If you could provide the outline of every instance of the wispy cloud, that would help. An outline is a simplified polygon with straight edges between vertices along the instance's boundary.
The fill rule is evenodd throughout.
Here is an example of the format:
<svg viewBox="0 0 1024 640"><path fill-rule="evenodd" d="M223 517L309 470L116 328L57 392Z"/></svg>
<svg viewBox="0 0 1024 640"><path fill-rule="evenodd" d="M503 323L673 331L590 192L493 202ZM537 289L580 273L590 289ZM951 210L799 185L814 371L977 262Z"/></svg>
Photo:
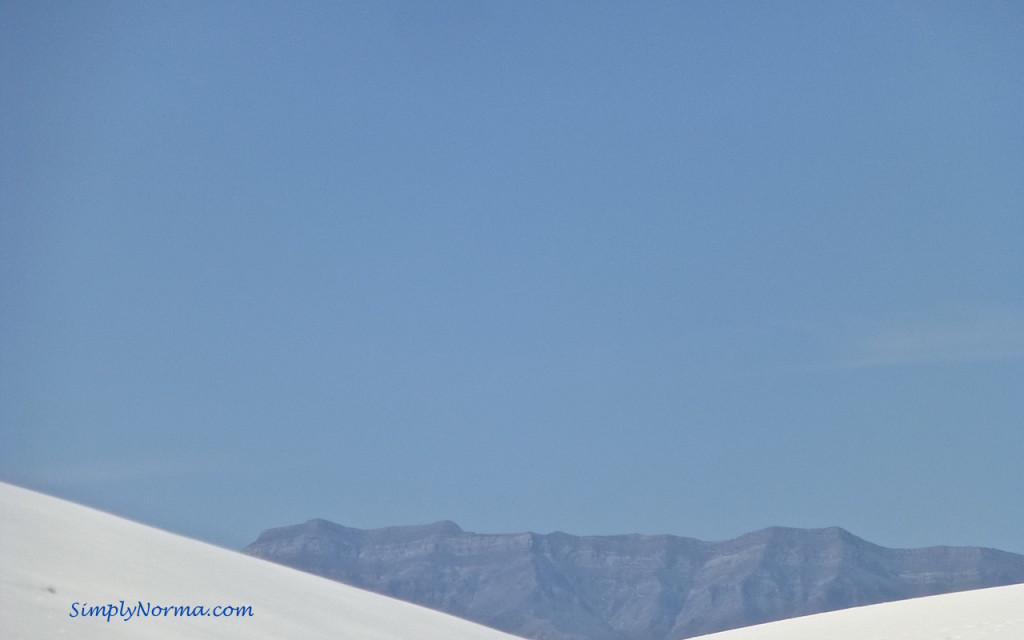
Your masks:
<svg viewBox="0 0 1024 640"><path fill-rule="evenodd" d="M931 317L903 317L884 323L876 323L873 327L850 333L835 346L834 357L823 365L808 368L817 370L853 369L966 363L1018 359L1024 358L1024 312L1009 309L973 308Z"/></svg>

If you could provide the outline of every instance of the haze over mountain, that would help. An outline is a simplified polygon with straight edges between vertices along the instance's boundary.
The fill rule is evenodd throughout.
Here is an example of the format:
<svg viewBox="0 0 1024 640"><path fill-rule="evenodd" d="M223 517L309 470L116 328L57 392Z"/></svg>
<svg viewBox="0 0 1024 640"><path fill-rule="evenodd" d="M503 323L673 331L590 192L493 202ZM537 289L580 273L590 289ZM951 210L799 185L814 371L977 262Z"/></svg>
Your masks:
<svg viewBox="0 0 1024 640"><path fill-rule="evenodd" d="M716 541L775 522L842 524L874 541L907 546L974 543L1024 554L1024 392L1024 143L1024 13L1019 2L772 2L407 0L274 2L3 1L0 8L0 479L238 549L267 527L319 517L370 526L430 522L442 514L475 531L676 532Z"/></svg>
<svg viewBox="0 0 1024 640"><path fill-rule="evenodd" d="M518 635L543 640L671 640L793 617L909 598L1024 582L1024 556L990 549L970 547L937 547L921 549L890 549L875 545L839 528L813 529L769 528L726 541L710 542L668 535L576 536L560 533L479 534L467 532L448 521L422 526L359 530L317 519L302 524L268 530L243 550L247 553L355 586L434 608Z"/></svg>

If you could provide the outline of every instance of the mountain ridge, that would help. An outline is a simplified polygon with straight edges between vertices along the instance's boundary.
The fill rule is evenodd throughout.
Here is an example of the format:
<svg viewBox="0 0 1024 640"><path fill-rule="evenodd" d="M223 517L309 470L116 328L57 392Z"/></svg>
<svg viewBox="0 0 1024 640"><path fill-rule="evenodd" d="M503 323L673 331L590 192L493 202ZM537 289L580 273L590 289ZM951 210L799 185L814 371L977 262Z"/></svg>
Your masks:
<svg viewBox="0 0 1024 640"><path fill-rule="evenodd" d="M562 532L497 534L468 533L452 521L374 529L356 529L314 518L302 524L268 529L242 552L359 587L440 610L522 636L542 640L673 640L781 619L894 600L1024 582L1024 556L987 548L939 546L916 549L892 549L871 543L842 528L801 529L789 527L769 527L728 540L712 542L667 534L653 535L578 536Z"/></svg>

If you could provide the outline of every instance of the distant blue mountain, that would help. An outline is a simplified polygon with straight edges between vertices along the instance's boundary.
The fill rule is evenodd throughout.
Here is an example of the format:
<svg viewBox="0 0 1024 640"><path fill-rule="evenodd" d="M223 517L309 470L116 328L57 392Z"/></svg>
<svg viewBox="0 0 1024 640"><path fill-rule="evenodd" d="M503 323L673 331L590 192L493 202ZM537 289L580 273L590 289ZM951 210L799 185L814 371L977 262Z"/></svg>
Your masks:
<svg viewBox="0 0 1024 640"><path fill-rule="evenodd" d="M437 609L524 637L540 640L673 640L780 619L900 599L1024 582L1024 556L990 549L967 547L940 547L906 550L876 546L839 528L817 529L770 528L718 543L673 536L575 536L562 533L479 534L466 532L450 521L421 526L358 530L321 520L311 520L303 524L268 530L242 552L359 587Z"/></svg>

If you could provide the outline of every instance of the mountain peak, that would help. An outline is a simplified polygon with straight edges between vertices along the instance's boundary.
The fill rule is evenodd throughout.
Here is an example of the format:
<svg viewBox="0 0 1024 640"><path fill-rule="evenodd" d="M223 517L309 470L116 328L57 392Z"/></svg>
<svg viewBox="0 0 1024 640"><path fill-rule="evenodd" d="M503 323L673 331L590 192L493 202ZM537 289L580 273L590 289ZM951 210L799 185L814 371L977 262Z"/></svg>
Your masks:
<svg viewBox="0 0 1024 640"><path fill-rule="evenodd" d="M441 520L433 523L411 527L411 529L419 529L425 532L431 533L452 535L456 535L464 533L463 529L457 524L450 520Z"/></svg>

